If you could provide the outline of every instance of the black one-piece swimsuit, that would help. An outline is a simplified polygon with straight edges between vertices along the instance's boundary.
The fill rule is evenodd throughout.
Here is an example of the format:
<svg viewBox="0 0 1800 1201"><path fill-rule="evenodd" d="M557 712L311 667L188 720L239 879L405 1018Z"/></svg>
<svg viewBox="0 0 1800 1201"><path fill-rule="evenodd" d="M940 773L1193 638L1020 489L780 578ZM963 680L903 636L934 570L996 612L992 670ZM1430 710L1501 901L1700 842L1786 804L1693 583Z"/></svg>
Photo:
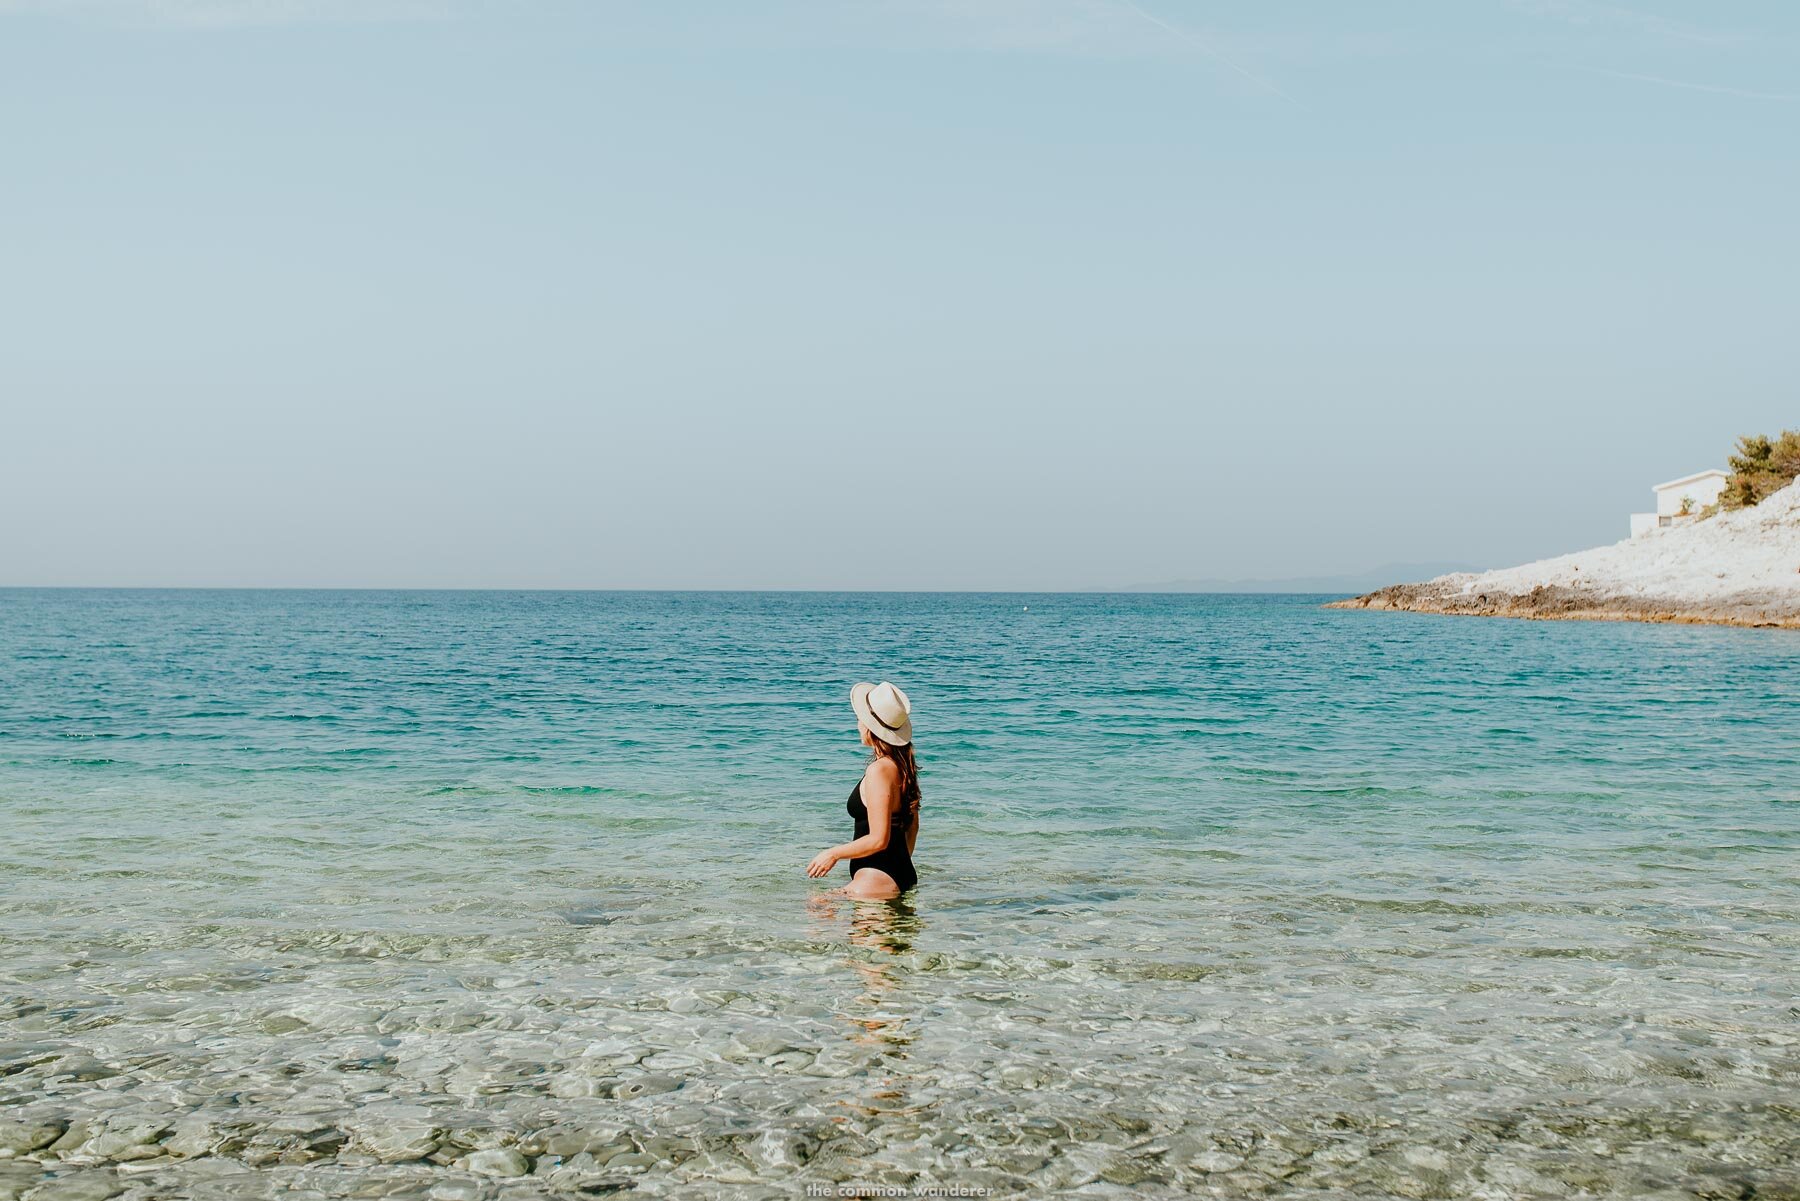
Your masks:
<svg viewBox="0 0 1800 1201"><path fill-rule="evenodd" d="M885 872L903 893L916 887L917 877L907 843L907 830L891 822L888 846L868 856L850 860L851 878L862 868L875 868ZM859 839L869 834L868 810L860 797L860 781L849 796L847 811L854 821L854 837Z"/></svg>

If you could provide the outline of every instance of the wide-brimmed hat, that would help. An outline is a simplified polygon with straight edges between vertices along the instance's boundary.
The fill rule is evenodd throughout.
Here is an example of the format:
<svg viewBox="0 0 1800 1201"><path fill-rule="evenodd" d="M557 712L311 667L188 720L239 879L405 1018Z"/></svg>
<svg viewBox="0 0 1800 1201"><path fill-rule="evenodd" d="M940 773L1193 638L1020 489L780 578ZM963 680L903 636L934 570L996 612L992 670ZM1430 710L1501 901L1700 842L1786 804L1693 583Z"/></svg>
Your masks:
<svg viewBox="0 0 1800 1201"><path fill-rule="evenodd" d="M863 725L876 737L891 745L907 745L913 740L910 718L910 701L904 692L891 683L884 681L878 684L864 682L855 684L851 691L852 706Z"/></svg>

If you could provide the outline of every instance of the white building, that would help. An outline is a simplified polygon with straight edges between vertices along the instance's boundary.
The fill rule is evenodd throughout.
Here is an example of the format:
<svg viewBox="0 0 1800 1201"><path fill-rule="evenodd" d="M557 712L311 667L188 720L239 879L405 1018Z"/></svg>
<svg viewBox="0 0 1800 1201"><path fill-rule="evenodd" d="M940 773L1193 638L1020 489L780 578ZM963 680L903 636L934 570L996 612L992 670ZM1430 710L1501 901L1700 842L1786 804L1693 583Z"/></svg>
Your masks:
<svg viewBox="0 0 1800 1201"><path fill-rule="evenodd" d="M1638 537L1661 528L1667 528L1690 521L1704 508L1717 502L1729 478L1729 473L1718 469L1711 469L1654 486L1653 490L1656 500L1655 511L1651 513L1633 513L1630 518L1631 537Z"/></svg>

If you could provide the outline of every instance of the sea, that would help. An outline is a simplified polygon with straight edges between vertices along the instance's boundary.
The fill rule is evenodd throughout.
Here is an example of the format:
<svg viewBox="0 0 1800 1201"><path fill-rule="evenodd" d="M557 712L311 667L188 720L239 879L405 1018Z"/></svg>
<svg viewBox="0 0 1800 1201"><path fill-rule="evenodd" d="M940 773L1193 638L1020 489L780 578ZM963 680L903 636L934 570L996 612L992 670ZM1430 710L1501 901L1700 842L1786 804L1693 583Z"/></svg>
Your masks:
<svg viewBox="0 0 1800 1201"><path fill-rule="evenodd" d="M1076 1196L1361 1197L1777 1197L1800 1189L1800 634L1697 626L1543 622L1328 610L1319 596L530 592L0 591L0 1198ZM851 837L845 802L865 763L847 693L857 680L893 680L911 695L923 790L916 890L897 903L849 903L803 874L809 857Z"/></svg>

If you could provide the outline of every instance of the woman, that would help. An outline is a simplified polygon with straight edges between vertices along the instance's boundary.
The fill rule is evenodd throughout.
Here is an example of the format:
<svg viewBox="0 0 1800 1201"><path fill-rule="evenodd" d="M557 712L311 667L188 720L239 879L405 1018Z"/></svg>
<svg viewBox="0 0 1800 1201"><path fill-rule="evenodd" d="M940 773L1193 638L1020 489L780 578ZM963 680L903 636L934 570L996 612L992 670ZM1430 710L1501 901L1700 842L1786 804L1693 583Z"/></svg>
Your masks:
<svg viewBox="0 0 1800 1201"><path fill-rule="evenodd" d="M910 702L900 689L885 681L879 684L857 683L851 691L851 704L859 720L861 742L871 749L871 758L859 784L850 795L847 808L855 823L853 841L820 852L806 867L809 878L826 876L839 860L850 860L851 880L841 894L858 899L891 899L914 887L917 879L911 858L918 834L920 792L911 741Z"/></svg>

